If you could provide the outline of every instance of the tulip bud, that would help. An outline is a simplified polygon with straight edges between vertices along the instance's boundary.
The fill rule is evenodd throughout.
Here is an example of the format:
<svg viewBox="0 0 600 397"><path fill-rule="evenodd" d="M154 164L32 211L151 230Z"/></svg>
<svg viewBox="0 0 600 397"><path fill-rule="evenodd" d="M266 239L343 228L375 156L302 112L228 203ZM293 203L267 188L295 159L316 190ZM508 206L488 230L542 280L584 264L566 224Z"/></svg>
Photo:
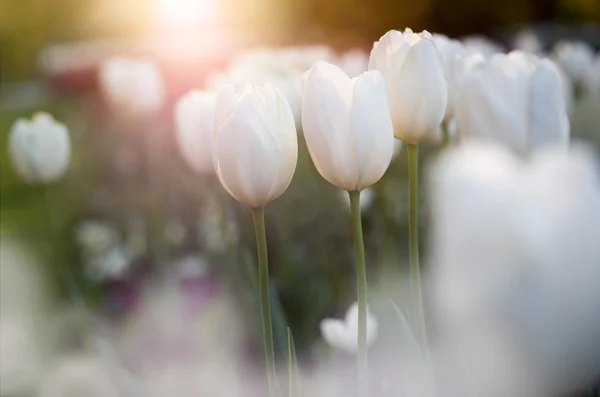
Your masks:
<svg viewBox="0 0 600 397"><path fill-rule="evenodd" d="M68 131L65 125L56 121L49 113L36 113L31 120L18 119L12 126L9 139L9 154L13 167L24 181L34 184L49 184L59 179L65 172L69 164L71 146Z"/></svg>
<svg viewBox="0 0 600 397"><path fill-rule="evenodd" d="M504 143L521 155L526 155L540 146L550 144L567 145L569 141L569 124L561 80L556 66L549 60L541 60L533 55L516 51L507 55L497 54L486 62L478 65L466 76L461 86L457 109L457 120L460 133L465 137L474 137L494 140Z"/></svg>
<svg viewBox="0 0 600 397"><path fill-rule="evenodd" d="M425 31L417 35L407 28L403 33L396 31L390 31L374 44L370 58L369 69L379 70L383 75L385 82L390 111L396 137L408 143L415 144L424 138L427 134L435 132L440 125L446 112L447 94L447 88L442 59L436 48L431 35Z"/></svg>
<svg viewBox="0 0 600 397"><path fill-rule="evenodd" d="M331 346L350 353L356 352L358 340L358 304L354 303L348 310L344 319L324 318L320 323L321 334L325 341ZM373 316L367 308L367 332L366 339L369 346L374 342L378 334L379 324L377 318Z"/></svg>
<svg viewBox="0 0 600 397"><path fill-rule="evenodd" d="M259 207L280 196L288 187L294 174L297 160L297 137L293 115L287 100L267 81L263 86L247 85L241 94L236 93L232 86L225 86L218 94L216 108L213 152L215 169L221 183L232 197L253 207Z"/></svg>
<svg viewBox="0 0 600 397"><path fill-rule="evenodd" d="M179 99L176 104L174 112L177 142L182 156L191 168L198 173L202 174L214 172L214 165L212 151L215 123L216 93L207 91L194 90Z"/></svg>
<svg viewBox="0 0 600 397"><path fill-rule="evenodd" d="M304 134L310 154L318 171L327 181L347 191L361 190L377 182L383 176L389 165L394 151L394 140L393 129L388 109L384 81L379 71L369 71L351 80L339 67L325 62L319 62L308 72L303 75L303 98L302 121Z"/></svg>
<svg viewBox="0 0 600 397"><path fill-rule="evenodd" d="M156 65L151 61L142 59L112 58L105 61L101 66L99 72L99 82L102 90L107 100L115 112L131 116L139 116L158 111L165 101L165 89L160 72Z"/></svg>

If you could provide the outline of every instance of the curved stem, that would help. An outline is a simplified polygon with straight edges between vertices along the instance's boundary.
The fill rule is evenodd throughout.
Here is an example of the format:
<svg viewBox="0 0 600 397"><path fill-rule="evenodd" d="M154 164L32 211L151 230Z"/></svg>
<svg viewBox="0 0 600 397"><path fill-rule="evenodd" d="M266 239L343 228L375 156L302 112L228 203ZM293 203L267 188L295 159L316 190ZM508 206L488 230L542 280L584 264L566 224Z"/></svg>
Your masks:
<svg viewBox="0 0 600 397"><path fill-rule="evenodd" d="M419 251L418 230L419 222L418 218L419 212L418 206L419 188L418 153L418 146L413 144L406 144L409 158L409 243L410 271L411 285L413 300L415 327L423 345L423 350L427 352L427 339L422 296L419 257Z"/></svg>
<svg viewBox="0 0 600 397"><path fill-rule="evenodd" d="M276 377L276 373L273 336L269 292L269 274L268 263L266 234L264 218L264 207L253 208L253 218L254 222L258 254L259 274L259 289L264 347L269 388L269 395L273 397L277 396Z"/></svg>
<svg viewBox="0 0 600 397"><path fill-rule="evenodd" d="M358 345L357 358L358 370L359 396L364 397L369 395L368 375L367 336L367 281L365 259L364 248L359 191L349 192L351 207L351 216L357 276L358 316Z"/></svg>

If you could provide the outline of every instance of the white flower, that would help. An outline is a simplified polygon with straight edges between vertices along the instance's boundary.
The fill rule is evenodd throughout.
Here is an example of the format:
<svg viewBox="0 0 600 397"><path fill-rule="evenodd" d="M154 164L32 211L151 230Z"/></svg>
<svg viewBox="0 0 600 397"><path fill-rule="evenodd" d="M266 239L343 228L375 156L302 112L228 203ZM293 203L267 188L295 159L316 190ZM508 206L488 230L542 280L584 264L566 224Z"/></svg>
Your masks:
<svg viewBox="0 0 600 397"><path fill-rule="evenodd" d="M592 68L594 53L593 48L587 43L579 41L561 41L556 44L553 51L553 57L570 79L576 84L584 84L589 77L588 76Z"/></svg>
<svg viewBox="0 0 600 397"><path fill-rule="evenodd" d="M559 73L555 65L547 59L540 60L533 55L516 51L507 55L497 54L484 63L477 64L463 80L457 104L456 113L460 134L467 138L475 138L492 140L504 143L520 154L525 155L543 145L568 145L570 127Z"/></svg>
<svg viewBox="0 0 600 397"><path fill-rule="evenodd" d="M480 144L466 144L443 155L431 175L433 270L437 313L448 344L465 360L479 395L566 395L577 390L585 390L600 374L600 301L600 248L597 237L600 233L600 181L597 159L586 150L575 148L569 152L555 148L538 151L526 163L501 146L489 146Z"/></svg>
<svg viewBox="0 0 600 397"><path fill-rule="evenodd" d="M338 59L337 64L347 75L351 77L355 77L360 75L368 70L369 58L369 53L359 49L355 49L346 52Z"/></svg>
<svg viewBox="0 0 600 397"><path fill-rule="evenodd" d="M351 80L339 67L325 62L319 62L303 76L303 131L311 157L318 171L327 181L347 191L361 190L375 183L383 176L389 165L393 154L394 142L393 130L388 109L384 81L379 71L369 71Z"/></svg>
<svg viewBox="0 0 600 397"><path fill-rule="evenodd" d="M463 79L473 67L480 63L484 62L485 58L480 54L475 54L467 55L460 41L451 39L446 36L438 34L434 34L433 39L442 57L445 75L447 83L448 95L446 110L443 122L448 124L454 116L459 94L460 86Z"/></svg>
<svg viewBox="0 0 600 397"><path fill-rule="evenodd" d="M231 196L242 202L254 207L262 206L281 195L288 187L294 174L297 160L297 136L292 112L285 98L268 82L261 86L247 86L241 94L237 94L231 86L226 86L220 91L218 96L215 123L216 128L213 146L213 152L216 172L221 183Z"/></svg>
<svg viewBox="0 0 600 397"><path fill-rule="evenodd" d="M76 240L87 254L101 254L119 242L119 233L113 226L106 222L93 220L86 220L79 225L76 229Z"/></svg>
<svg viewBox="0 0 600 397"><path fill-rule="evenodd" d="M521 31L514 37L513 44L514 49L535 54L541 54L543 51L543 47L541 42L539 38L533 30L527 29Z"/></svg>
<svg viewBox="0 0 600 397"><path fill-rule="evenodd" d="M71 145L68 130L65 125L56 121L49 113L36 113L31 120L19 119L12 126L9 138L8 147L10 159L14 169L24 181L33 184L48 184L60 179L67 169L70 161L71 151Z"/></svg>
<svg viewBox="0 0 600 397"><path fill-rule="evenodd" d="M475 36L470 36L463 39L462 40L463 47L466 55L479 54L486 58L488 58L496 54L505 52L498 44L483 36L473 35Z"/></svg>
<svg viewBox="0 0 600 397"><path fill-rule="evenodd" d="M383 75L386 85L386 89L395 135L399 139L412 144L418 143L428 134L435 132L443 120L446 111L447 97L447 85L444 72L443 62L430 34L425 31L417 35L407 28L403 33L396 31L389 31L379 41L375 43L370 58L369 69L379 70Z"/></svg>
<svg viewBox="0 0 600 397"><path fill-rule="evenodd" d="M212 155L212 145L214 133L216 100L216 93L211 91L192 90L177 101L174 112L177 142L181 153L184 159L193 170L201 174L210 173L214 173L214 165Z"/></svg>
<svg viewBox="0 0 600 397"><path fill-rule="evenodd" d="M353 353L357 351L358 335L358 304L354 303L349 308L344 319L326 318L320 321L320 328L323 339L331 346L338 349ZM372 345L377 337L379 324L376 318L371 314L367 307L367 333L366 337L368 346Z"/></svg>
<svg viewBox="0 0 600 397"><path fill-rule="evenodd" d="M117 279L123 277L129 269L133 260L133 253L127 245L123 244L120 244L99 255L90 258L89 262L86 265L86 272L89 277L96 281L107 279Z"/></svg>
<svg viewBox="0 0 600 397"><path fill-rule="evenodd" d="M101 64L99 72L99 80L100 86L107 100L115 112L129 116L143 116L158 111L162 106L165 100L165 89L161 73L156 64L147 59L125 58L109 58Z"/></svg>

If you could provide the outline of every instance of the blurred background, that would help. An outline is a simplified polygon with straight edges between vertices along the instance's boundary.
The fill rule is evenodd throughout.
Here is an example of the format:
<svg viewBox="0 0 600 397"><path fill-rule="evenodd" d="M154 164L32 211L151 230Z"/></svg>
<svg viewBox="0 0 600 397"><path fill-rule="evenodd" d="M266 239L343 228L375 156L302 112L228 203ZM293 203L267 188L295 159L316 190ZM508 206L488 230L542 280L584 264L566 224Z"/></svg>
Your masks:
<svg viewBox="0 0 600 397"><path fill-rule="evenodd" d="M458 38L484 34L505 50L512 48L520 31L535 32L543 51L549 51L559 40L580 40L600 49L600 2L596 0L507 0L491 2L469 0L0 0L0 134L1 234L4 253L13 242L26 243L26 251L37 258L38 270L48 276L51 300L58 305L77 302L117 326L144 306L144 285L158 275L168 273L198 313L216 303L225 290L233 299L232 305L257 327L248 329L242 348L251 355L260 354L255 285L256 258L250 211L229 198L214 176L197 176L182 159L175 145L172 104L191 88L203 88L209 75L225 69L234 56L257 46L326 45L337 54L354 49L367 53L373 42L390 29L425 29ZM301 138L299 165L289 190L267 208L267 229L275 311L276 334L280 351L285 348L285 324L293 330L299 354L308 356L319 347L319 322L324 316L340 315L354 299L354 264L346 198L317 175ZM375 282L407 266L408 191L405 152L399 152L385 178L371 190L363 213L370 281ZM45 190L24 184L11 168L6 155L7 136L14 121L40 110L50 112L69 127L73 145L71 168L63 180ZM166 84L166 100L160 111L145 118L125 122L112 114L98 85L98 65L111 56L138 56L156 61ZM572 136L600 146L600 104L586 98L576 101L571 112ZM149 164L143 137L151 132L162 136L160 164ZM422 162L441 149L436 140L423 146ZM70 319L79 325L71 328L75 334L88 332L94 321ZM422 230L427 233L427 209L422 210ZM200 322L219 321L213 317L201 317ZM421 241L426 252L427 234Z"/></svg>

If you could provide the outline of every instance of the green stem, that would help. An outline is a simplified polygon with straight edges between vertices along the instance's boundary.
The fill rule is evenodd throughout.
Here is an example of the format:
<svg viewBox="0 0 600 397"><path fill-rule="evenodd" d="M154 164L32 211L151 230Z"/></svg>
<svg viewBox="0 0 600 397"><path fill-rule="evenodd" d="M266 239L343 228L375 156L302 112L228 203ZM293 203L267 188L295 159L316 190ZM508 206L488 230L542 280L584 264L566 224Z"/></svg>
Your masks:
<svg viewBox="0 0 600 397"><path fill-rule="evenodd" d="M351 215L355 255L357 275L358 315L358 347L357 356L358 370L359 396L364 397L369 395L368 375L367 336L367 281L364 248L359 191L353 191L349 193L351 208Z"/></svg>
<svg viewBox="0 0 600 397"><path fill-rule="evenodd" d="M442 136L442 147L446 147L451 145L451 139L448 124L444 122L444 123L441 124Z"/></svg>
<svg viewBox="0 0 600 397"><path fill-rule="evenodd" d="M424 351L428 351L427 344L427 339L422 296L419 257L419 249L418 232L419 222L418 218L419 212L418 208L419 186L418 155L418 146L414 144L406 144L409 158L409 249L411 286L413 298L413 310L415 323L415 327L420 338Z"/></svg>
<svg viewBox="0 0 600 397"><path fill-rule="evenodd" d="M269 274L268 263L266 234L264 218L264 207L253 208L253 215L258 253L259 275L259 293L260 297L263 337L267 372L269 388L269 395L272 397L277 397L276 374L274 348L269 291Z"/></svg>

